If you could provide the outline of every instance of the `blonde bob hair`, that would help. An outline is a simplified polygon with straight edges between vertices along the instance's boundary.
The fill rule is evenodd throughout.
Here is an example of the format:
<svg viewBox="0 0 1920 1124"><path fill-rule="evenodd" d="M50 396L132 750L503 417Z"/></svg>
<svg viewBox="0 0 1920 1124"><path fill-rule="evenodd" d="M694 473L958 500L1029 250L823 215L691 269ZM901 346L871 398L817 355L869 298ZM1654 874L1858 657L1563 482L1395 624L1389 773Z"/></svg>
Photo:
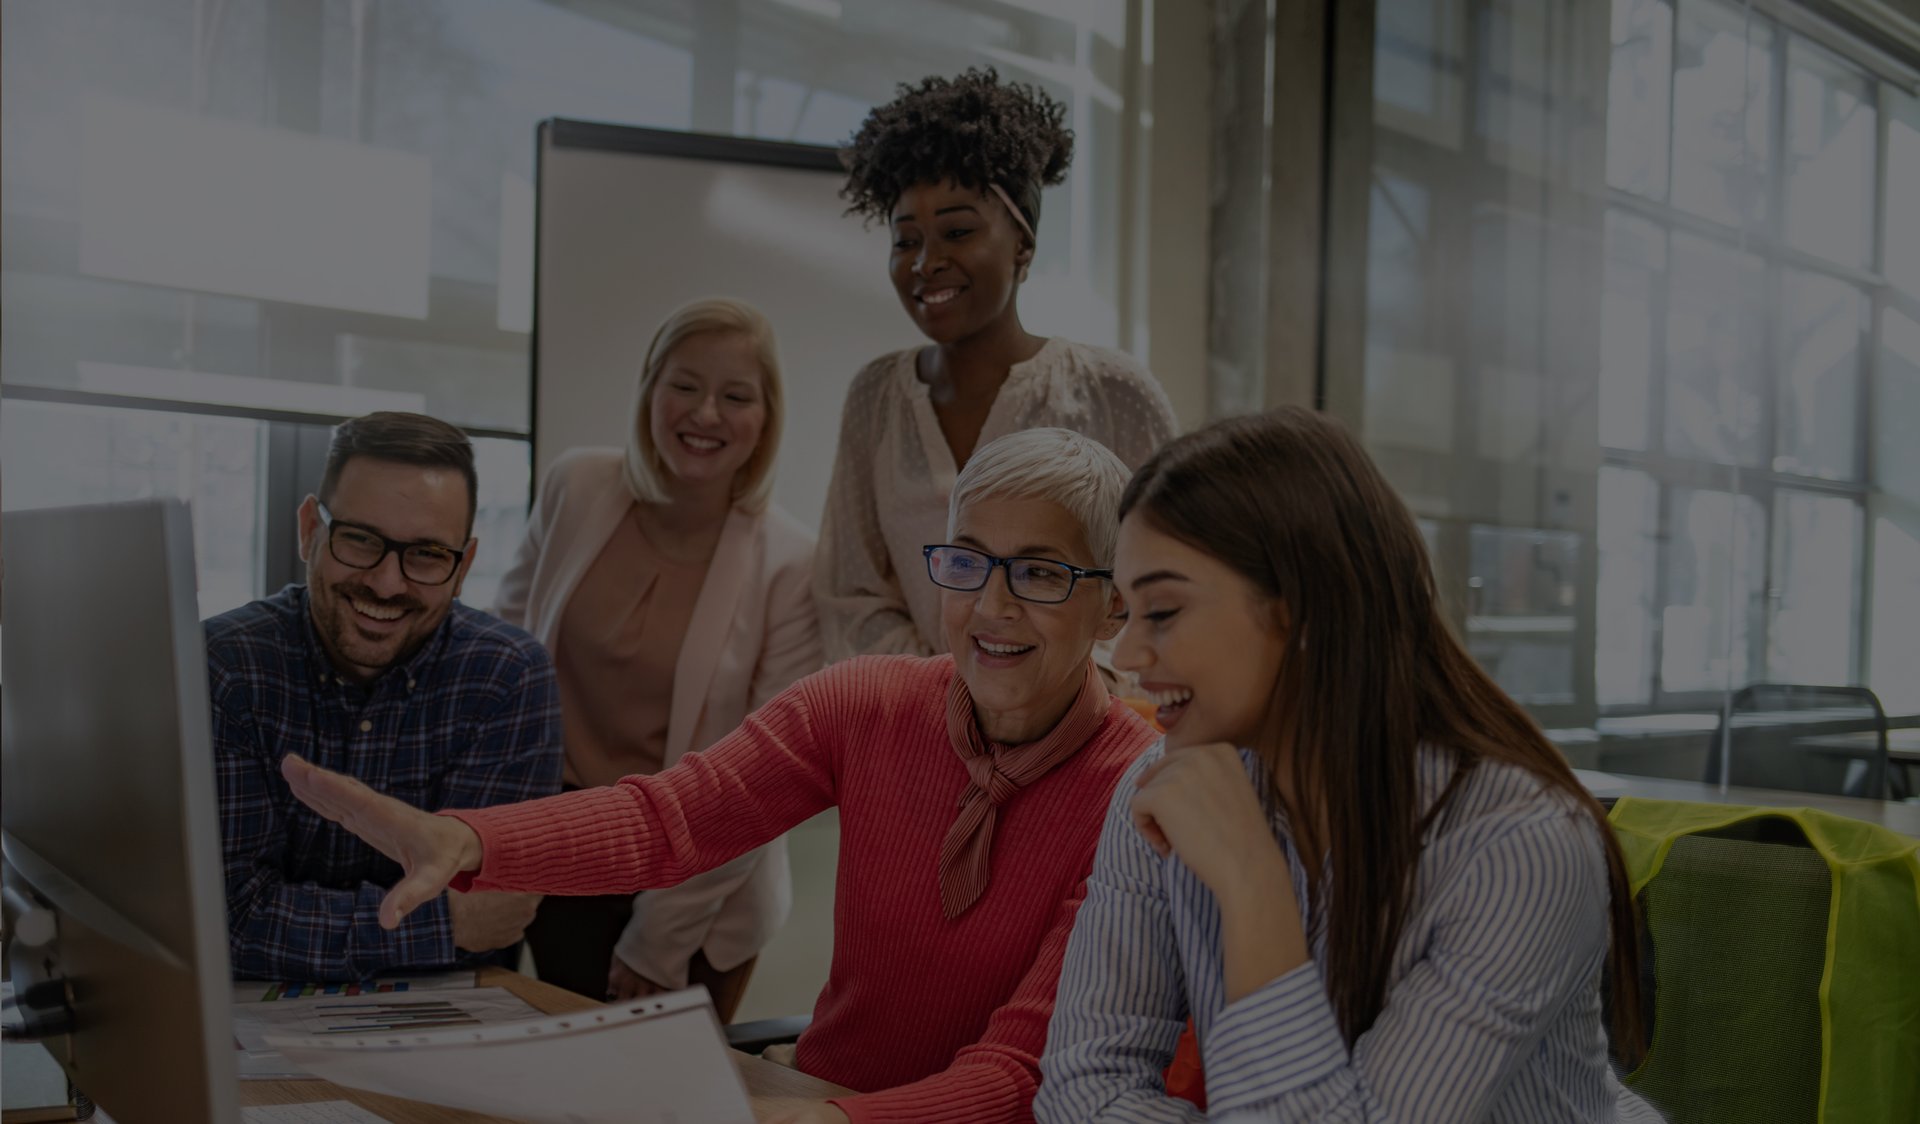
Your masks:
<svg viewBox="0 0 1920 1124"><path fill-rule="evenodd" d="M762 371L765 419L758 445L735 477L733 495L735 506L755 514L765 509L770 499L784 413L784 400L779 357L773 329L764 315L748 304L731 298L705 298L683 305L668 315L649 344L637 389L625 454L624 477L631 492L640 502L665 503L670 500L669 473L651 437L651 396L674 350L691 336L706 333L742 334L750 341Z"/></svg>

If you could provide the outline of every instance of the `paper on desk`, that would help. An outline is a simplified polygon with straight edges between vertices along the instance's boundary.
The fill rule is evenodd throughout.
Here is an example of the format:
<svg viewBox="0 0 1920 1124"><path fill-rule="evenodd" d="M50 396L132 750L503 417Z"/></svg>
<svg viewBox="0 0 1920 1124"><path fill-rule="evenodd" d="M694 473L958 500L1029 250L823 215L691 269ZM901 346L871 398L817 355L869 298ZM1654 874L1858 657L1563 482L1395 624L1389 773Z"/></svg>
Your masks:
<svg viewBox="0 0 1920 1124"><path fill-rule="evenodd" d="M232 986L232 1001L236 1004L393 992L411 992L447 989L474 989L478 973L468 970L424 975L387 976L351 983L313 983L236 979Z"/></svg>
<svg viewBox="0 0 1920 1124"><path fill-rule="evenodd" d="M303 1038L269 1034L266 1041L301 1069L343 1086L457 1108L552 1124L665 1124L753 1124L749 1102L703 987L561 1015L475 1029Z"/></svg>
<svg viewBox="0 0 1920 1124"><path fill-rule="evenodd" d="M502 987L456 989L443 987L422 993L404 992L304 998L268 1003L251 1002L235 1005L233 1014L239 1076L252 1079L311 1076L265 1041L268 1034L337 1037L410 1029L418 1031L452 1027L470 1029L540 1016L540 1012Z"/></svg>

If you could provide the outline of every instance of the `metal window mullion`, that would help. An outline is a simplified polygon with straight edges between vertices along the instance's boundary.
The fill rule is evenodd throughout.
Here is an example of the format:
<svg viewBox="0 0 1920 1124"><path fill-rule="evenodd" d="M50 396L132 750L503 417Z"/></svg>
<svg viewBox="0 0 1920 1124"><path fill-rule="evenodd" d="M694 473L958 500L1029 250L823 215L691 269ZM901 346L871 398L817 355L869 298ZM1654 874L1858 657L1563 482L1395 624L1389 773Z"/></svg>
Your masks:
<svg viewBox="0 0 1920 1124"><path fill-rule="evenodd" d="M1666 142L1666 176L1658 203L1665 208L1671 208L1674 173L1675 141L1674 115L1676 99L1681 8L1682 0L1667 0L1670 14L1668 53L1669 72L1666 87L1666 109L1667 119ZM1609 188L1609 196L1619 190ZM1609 70L1611 77L1611 60Z"/></svg>
<svg viewBox="0 0 1920 1124"><path fill-rule="evenodd" d="M1726 472L1738 467L1745 479L1764 481L1771 486L1854 499L1863 499L1867 491L1858 482L1760 470L1648 451L1604 447L1602 451L1607 463L1649 472L1678 486L1710 490L1727 490Z"/></svg>
<svg viewBox="0 0 1920 1124"><path fill-rule="evenodd" d="M1607 188L1607 201L1610 206L1668 226L1675 230L1739 249L1741 233L1737 228L1662 204L1637 194L1616 188ZM1744 252L1782 261L1802 270L1821 273L1863 288L1885 287L1888 283L1881 273L1820 257L1754 232L1748 232Z"/></svg>
<svg viewBox="0 0 1920 1124"><path fill-rule="evenodd" d="M1868 609L1876 575L1874 561L1876 541L1873 497L1880 483L1876 476L1877 431L1873 423L1880 374L1885 316L1890 303L1897 299L1891 283L1879 285L1869 292L1868 324L1859 376L1860 386L1856 423L1856 477L1863 486L1854 618L1858 623L1854 648L1853 680L1862 686L1872 682L1873 615ZM1886 82L1874 82L1876 121L1873 222L1870 259L1874 272L1884 279L1888 270L1885 255L1887 210L1891 172L1888 157L1892 105Z"/></svg>
<svg viewBox="0 0 1920 1124"><path fill-rule="evenodd" d="M1672 262L1671 231L1666 225L1659 225L1660 253L1648 299L1653 312L1652 323L1646 453L1665 456L1669 317L1671 309L1671 282ZM1663 671L1665 612L1671 592L1667 577L1672 546L1670 531L1671 500L1667 483L1650 472L1655 485L1656 504L1653 597L1653 624L1649 634L1652 650L1649 661L1650 675L1649 705L1658 705L1663 688ZM1669 97L1669 113L1673 106Z"/></svg>
<svg viewBox="0 0 1920 1124"><path fill-rule="evenodd" d="M1652 641L1654 646L1650 703L1652 709L1664 709L1668 704L1664 675L1664 648L1665 612L1672 598L1670 575L1674 536L1672 532L1673 504L1673 488L1664 480L1654 474L1656 502L1656 558L1654 580L1655 594L1654 599L1655 611Z"/></svg>
<svg viewBox="0 0 1920 1124"><path fill-rule="evenodd" d="M1462 236L1452 260L1465 263L1465 285L1442 286L1459 314L1446 317L1442 329L1449 337L1446 350L1458 363L1453 418L1453 455L1479 460L1477 413L1480 377L1475 321L1477 268L1478 204L1484 199L1498 200L1502 197L1493 183L1482 182L1489 174L1498 179L1488 140L1481 128L1483 94L1487 88L1488 42L1492 32L1489 0L1466 0L1466 32L1462 40L1464 154L1466 174L1445 176L1446 190L1458 200L1454 212L1466 221L1452 225ZM1449 498L1453 511L1467 513L1472 521L1483 521L1483 511L1475 505L1478 495L1460 495L1450 489ZM1463 579L1471 568L1470 552L1463 551ZM1471 480L1474 474L1457 474L1455 488Z"/></svg>
<svg viewBox="0 0 1920 1124"><path fill-rule="evenodd" d="M1750 618L1746 661L1748 681L1767 678L1766 670L1777 597L1775 586L1775 534L1781 525L1776 517L1773 476L1780 452L1780 387L1785 377L1782 318L1775 313L1783 307L1786 279L1780 253L1768 251L1786 247L1786 219L1788 191L1787 76L1791 35L1774 21L1759 13L1749 14L1748 35L1756 25L1764 25L1769 32L1770 71L1764 112L1770 112L1769 135L1772 150L1769 162L1766 219L1762 236L1772 245L1760 248L1762 270L1760 296L1771 330L1762 334L1760 366L1761 426L1760 440L1762 476L1742 486L1740 468L1733 469L1734 482L1728 491L1754 496L1761 512L1760 612ZM1747 592L1748 612L1752 612L1753 593ZM1740 248L1752 253L1750 244Z"/></svg>

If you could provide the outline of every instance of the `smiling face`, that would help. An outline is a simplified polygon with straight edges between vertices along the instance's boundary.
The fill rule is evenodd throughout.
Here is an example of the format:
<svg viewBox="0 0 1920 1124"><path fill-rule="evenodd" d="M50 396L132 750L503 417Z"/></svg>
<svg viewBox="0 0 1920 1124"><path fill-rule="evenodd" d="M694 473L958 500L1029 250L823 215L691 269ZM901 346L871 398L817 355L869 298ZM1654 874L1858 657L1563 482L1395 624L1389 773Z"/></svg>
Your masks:
<svg viewBox="0 0 1920 1124"><path fill-rule="evenodd" d="M1113 615L1118 606L1108 582L1080 579L1067 601L1044 605L1015 598L1008 589L1004 568L996 568L983 588L970 592L942 589L942 618L948 646L974 700L980 728L989 739L1004 744L1024 744L1045 735L1065 713L1082 687L1094 641L1112 636L1119 626ZM1063 506L1047 500L983 498L966 503L956 515L952 542L1000 557L1040 557L1090 569L1098 567L1079 522Z"/></svg>
<svg viewBox="0 0 1920 1124"><path fill-rule="evenodd" d="M1013 310L1021 269L1032 260L1033 248L998 197L947 183L927 183L905 190L895 204L892 216L893 249L889 261L890 277L903 307L928 339L944 344L977 335Z"/></svg>
<svg viewBox="0 0 1920 1124"><path fill-rule="evenodd" d="M765 377L752 340L741 332L701 332L684 338L668 355L650 393L649 434L669 477L690 487L729 487L757 449L767 421Z"/></svg>
<svg viewBox="0 0 1920 1124"><path fill-rule="evenodd" d="M328 532L319 515L319 500L310 494L299 510L301 548L307 563L310 610L315 629L333 665L342 676L364 683L418 652L449 613L474 556L475 541L467 537L469 502L466 481L458 471L357 456L343 464L326 504L335 524L350 524L400 542L436 544L465 553L449 582L422 586L403 575L398 554L390 553L371 569L357 569L340 563L328 546Z"/></svg>
<svg viewBox="0 0 1920 1124"><path fill-rule="evenodd" d="M1166 731L1169 749L1222 741L1245 747L1254 745L1275 686L1286 643L1284 616L1277 603L1221 561L1161 532L1135 510L1121 522L1114 579L1127 605L1127 622L1114 651L1115 667L1138 675L1141 687L1157 706L1156 719Z"/></svg>

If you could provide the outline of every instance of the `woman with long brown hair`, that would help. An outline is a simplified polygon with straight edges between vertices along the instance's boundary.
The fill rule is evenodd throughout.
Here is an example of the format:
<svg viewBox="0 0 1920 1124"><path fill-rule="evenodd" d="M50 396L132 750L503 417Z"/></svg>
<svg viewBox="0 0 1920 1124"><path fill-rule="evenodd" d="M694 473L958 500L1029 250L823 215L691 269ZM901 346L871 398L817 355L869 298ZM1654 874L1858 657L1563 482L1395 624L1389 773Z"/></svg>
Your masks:
<svg viewBox="0 0 1920 1124"><path fill-rule="evenodd" d="M1447 629L1416 523L1354 438L1330 419L1304 409L1219 422L1166 446L1138 471L1124 497L1115 575L1130 612L1115 658L1153 696L1167 739L1137 763L1116 791L1064 964L1035 1110L1042 1121L1199 1119L1193 1105L1168 1098L1161 1077L1189 1015L1198 1031L1212 1118L1303 1121L1657 1121L1659 1115L1615 1079L1602 1026L1601 966L1610 965L1617 1041L1639 1042L1635 921L1620 854L1601 809L1529 717L1490 680Z"/></svg>

